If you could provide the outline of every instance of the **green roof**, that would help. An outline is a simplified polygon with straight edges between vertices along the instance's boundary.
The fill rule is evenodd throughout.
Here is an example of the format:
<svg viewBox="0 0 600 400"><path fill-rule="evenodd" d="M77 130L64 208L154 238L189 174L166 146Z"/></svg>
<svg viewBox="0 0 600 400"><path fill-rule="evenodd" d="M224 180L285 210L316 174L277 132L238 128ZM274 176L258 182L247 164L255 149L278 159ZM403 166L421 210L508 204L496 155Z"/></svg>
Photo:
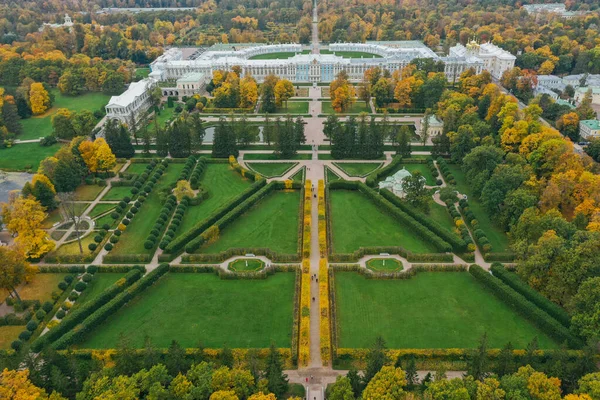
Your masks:
<svg viewBox="0 0 600 400"><path fill-rule="evenodd" d="M579 122L584 125L585 125L592 130L600 130L600 121L596 120L583 120Z"/></svg>
<svg viewBox="0 0 600 400"><path fill-rule="evenodd" d="M565 100L561 99L557 99L556 102L559 105L564 105L568 106L572 109L574 109L576 107L569 102Z"/></svg>
<svg viewBox="0 0 600 400"><path fill-rule="evenodd" d="M204 79L205 74L200 72L197 72L193 73L189 73L185 75L177 80L178 83L194 83L200 81Z"/></svg>

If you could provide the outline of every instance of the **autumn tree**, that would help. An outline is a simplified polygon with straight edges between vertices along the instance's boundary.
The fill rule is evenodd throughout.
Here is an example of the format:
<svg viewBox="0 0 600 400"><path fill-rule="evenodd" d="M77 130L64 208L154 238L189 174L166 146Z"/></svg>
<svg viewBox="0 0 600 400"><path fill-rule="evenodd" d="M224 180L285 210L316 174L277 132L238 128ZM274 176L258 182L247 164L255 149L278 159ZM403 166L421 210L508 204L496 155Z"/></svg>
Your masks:
<svg viewBox="0 0 600 400"><path fill-rule="evenodd" d="M29 95L29 99L31 106L31 112L35 115L43 114L50 106L50 97L47 90L44 87L42 83L36 82L31 84L30 89Z"/></svg>
<svg viewBox="0 0 600 400"><path fill-rule="evenodd" d="M79 146L79 150L84 161L89 171L93 173L100 172L105 172L113 168L116 164L116 158L111 149L104 138L97 138L94 142L88 141L82 141Z"/></svg>
<svg viewBox="0 0 600 400"><path fill-rule="evenodd" d="M0 246L0 287L8 292L10 296L21 301L17 288L20 285L31 280L37 271L37 268L33 267L27 262L24 254L19 246Z"/></svg>
<svg viewBox="0 0 600 400"><path fill-rule="evenodd" d="M281 107L284 103L287 111L288 101L289 99L294 96L295 92L294 86L289 80L285 79L280 79L276 84L274 88L275 100L277 107Z"/></svg>
<svg viewBox="0 0 600 400"><path fill-rule="evenodd" d="M56 207L56 199L55 201L56 192L55 187L47 176L38 173L33 176L31 183L27 182L23 188L22 193L24 197L31 195L40 202L40 204L48 210L54 210Z"/></svg>
<svg viewBox="0 0 600 400"><path fill-rule="evenodd" d="M336 112L346 112L354 104L356 95L354 86L350 84L347 73L344 70L337 75L335 80L330 83L330 94L332 106Z"/></svg>
<svg viewBox="0 0 600 400"><path fill-rule="evenodd" d="M350 381L347 377L343 376L338 376L335 383L330 386L327 391L327 398L331 400L354 400L355 398L352 387Z"/></svg>
<svg viewBox="0 0 600 400"><path fill-rule="evenodd" d="M576 113L578 114L580 120L585 120L596 119L596 113L592 106L592 91L590 88L585 94L576 109Z"/></svg>
<svg viewBox="0 0 600 400"><path fill-rule="evenodd" d="M575 330L583 336L591 339L597 341L600 334L600 314L598 310L600 306L600 277L594 277L584 281L577 291L572 301L571 308L573 313L572 324ZM600 389L597 392L600 393Z"/></svg>
<svg viewBox="0 0 600 400"><path fill-rule="evenodd" d="M53 249L56 244L47 237L47 233L41 227L43 222L47 216L45 209L39 202L32 197L26 198L18 196L10 199L8 204L3 204L2 215L4 223L11 234L16 235L15 243L20 246L27 258L32 259L38 259Z"/></svg>
<svg viewBox="0 0 600 400"><path fill-rule="evenodd" d="M18 371L5 369L0 376L0 398L4 399L25 400L33 399L38 400L65 400L63 397L56 393L52 393L49 397L45 390L34 385L29 379L29 370L24 370Z"/></svg>
<svg viewBox="0 0 600 400"><path fill-rule="evenodd" d="M562 115L556 122L556 126L559 131L565 136L569 138L575 143L579 138L579 115L575 112L571 112Z"/></svg>
<svg viewBox="0 0 600 400"><path fill-rule="evenodd" d="M53 135L61 139L71 139L76 136L75 130L72 119L73 117L73 112L65 108L59 108L56 113L52 115L51 119L53 130Z"/></svg>
<svg viewBox="0 0 600 400"><path fill-rule="evenodd" d="M260 96L261 106L261 112L266 113L274 113L276 110L275 87L279 79L276 75L269 75L265 77L265 78L261 86L261 92Z"/></svg>
<svg viewBox="0 0 600 400"><path fill-rule="evenodd" d="M369 382L363 392L362 397L365 400L399 400L404 398L405 393L403 388L406 384L405 374L402 369L391 366L385 366L378 372L377 372Z"/></svg>
<svg viewBox="0 0 600 400"><path fill-rule="evenodd" d="M191 188L189 181L185 180L181 180L177 182L176 186L173 190L173 192L179 202L180 201L185 197L192 198L194 197L194 192Z"/></svg>
<svg viewBox="0 0 600 400"><path fill-rule="evenodd" d="M258 87L255 79L250 76L246 76L240 80L240 108L247 108L254 107L258 99Z"/></svg>

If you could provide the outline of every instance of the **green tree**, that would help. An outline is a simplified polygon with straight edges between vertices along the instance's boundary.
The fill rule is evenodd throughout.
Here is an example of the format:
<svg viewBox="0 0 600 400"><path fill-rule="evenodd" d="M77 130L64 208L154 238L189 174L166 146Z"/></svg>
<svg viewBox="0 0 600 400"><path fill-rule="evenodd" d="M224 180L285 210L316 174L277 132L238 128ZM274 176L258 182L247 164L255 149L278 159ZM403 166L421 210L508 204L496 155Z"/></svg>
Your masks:
<svg viewBox="0 0 600 400"><path fill-rule="evenodd" d="M15 135L19 135L22 131L22 127L19 116L17 107L14 100L5 99L3 102L1 112L1 121L9 132Z"/></svg>
<svg viewBox="0 0 600 400"><path fill-rule="evenodd" d="M410 140L411 140L412 133L409 127L405 125L401 125L398 131L397 138L397 145L396 154L400 155L404 158L410 158L412 150L411 144Z"/></svg>
<svg viewBox="0 0 600 400"><path fill-rule="evenodd" d="M480 340L480 343L477 349L472 352L468 360L467 367L467 374L471 376L475 379L481 381L486 378L489 373L489 358L487 352L488 348L487 337L487 333L485 333Z"/></svg>
<svg viewBox="0 0 600 400"><path fill-rule="evenodd" d="M275 86L279 79L274 75L270 75L265 78L263 83L261 86L260 103L261 101L261 112L266 113L274 113L276 110L276 105Z"/></svg>
<svg viewBox="0 0 600 400"><path fill-rule="evenodd" d="M338 376L335 383L330 386L327 391L327 398L331 400L354 400L355 398L351 384L350 380L346 377L342 376Z"/></svg>
<svg viewBox="0 0 600 400"><path fill-rule="evenodd" d="M353 368L351 368L348 372L346 376L348 379L350 383L353 393L355 397L359 397L361 394L364 387L363 384L362 379L359 375L357 370Z"/></svg>
<svg viewBox="0 0 600 400"><path fill-rule="evenodd" d="M386 345L384 340L382 337L378 336L375 341L374 345L369 350L366 356L366 363L367 363L363 378L365 384L369 383L373 377L377 374L388 361L388 358L386 352Z"/></svg>
<svg viewBox="0 0 600 400"><path fill-rule="evenodd" d="M463 169L465 172L465 176L470 185L475 196L480 196L484 186L489 179L497 165L501 163L505 153L499 148L495 146L478 146L469 152L463 159Z"/></svg>
<svg viewBox="0 0 600 400"><path fill-rule="evenodd" d="M390 366L384 366L380 371L375 374L368 384L363 392L362 398L365 400L390 400L403 399L405 394L403 388L406 384L405 373L401 369Z"/></svg>
<svg viewBox="0 0 600 400"><path fill-rule="evenodd" d="M571 308L573 313L572 322L572 326L578 333L587 338L597 341L600 336L600 277L595 277L585 280L581 285L573 299Z"/></svg>
<svg viewBox="0 0 600 400"><path fill-rule="evenodd" d="M512 342L509 342L501 349L494 371L499 377L503 377L505 375L511 374L516 371L516 367L514 359Z"/></svg>
<svg viewBox="0 0 600 400"><path fill-rule="evenodd" d="M429 211L430 195L428 190L425 186L426 180L420 171L413 171L412 175L404 178L402 182L402 189L405 195L404 199L413 206L422 210L427 213Z"/></svg>
<svg viewBox="0 0 600 400"><path fill-rule="evenodd" d="M270 392L275 394L277 398L282 398L284 394L288 391L289 386L287 376L283 372L283 364L279 353L274 344L271 344L266 362L265 375L268 381L268 388Z"/></svg>
<svg viewBox="0 0 600 400"><path fill-rule="evenodd" d="M191 154L192 142L190 128L184 117L176 119L167 129L169 138L169 152L172 157L179 158L188 158Z"/></svg>

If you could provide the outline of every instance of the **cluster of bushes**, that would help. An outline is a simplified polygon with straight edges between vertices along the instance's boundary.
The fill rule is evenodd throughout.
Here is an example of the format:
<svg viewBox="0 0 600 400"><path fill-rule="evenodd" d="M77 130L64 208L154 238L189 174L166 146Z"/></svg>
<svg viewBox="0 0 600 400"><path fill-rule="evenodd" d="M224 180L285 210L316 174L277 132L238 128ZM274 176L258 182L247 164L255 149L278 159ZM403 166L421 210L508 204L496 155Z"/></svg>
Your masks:
<svg viewBox="0 0 600 400"><path fill-rule="evenodd" d="M330 314L329 291L329 274L327 265L327 261L325 258L321 258L319 262L319 296L320 318L320 346L321 358L324 365L330 365L331 357L331 323Z"/></svg>
<svg viewBox="0 0 600 400"><path fill-rule="evenodd" d="M144 185L150 176L150 175L158 163L158 160L154 159L151 159L146 167L146 171L145 171L137 176L133 183L133 186L131 190L132 195L136 195L139 194Z"/></svg>
<svg viewBox="0 0 600 400"><path fill-rule="evenodd" d="M209 107L202 109L203 113L225 114L234 113L246 114L251 113L253 112L253 108L223 108Z"/></svg>
<svg viewBox="0 0 600 400"><path fill-rule="evenodd" d="M165 227L168 223L174 209L177 203L176 197L174 195L170 195L162 208L152 229L148 235L144 243L144 248L148 250L154 249ZM171 226L176 227L181 223L181 218L171 221ZM174 229L171 229L168 233L171 238L174 237L175 233Z"/></svg>
<svg viewBox="0 0 600 400"><path fill-rule="evenodd" d="M508 304L516 311L532 322L550 336L560 343L566 342L572 348L581 348L583 344L581 340L570 332L568 328L563 325L525 297L506 284L501 280L495 277L477 265L471 265L469 271L473 277L489 289L501 300Z"/></svg>
<svg viewBox="0 0 600 400"><path fill-rule="evenodd" d="M433 161L433 159L429 158L426 161L428 167L432 175L436 180L436 185L439 186L443 184L443 182L439 177L439 173Z"/></svg>
<svg viewBox="0 0 600 400"><path fill-rule="evenodd" d="M472 240L468 229L465 224L459 211L458 211L453 203L447 203L446 207L449 213L453 219L456 227L460 234L463 240L467 245L467 250L471 252L475 251L475 246Z"/></svg>
<svg viewBox="0 0 600 400"><path fill-rule="evenodd" d="M84 181L86 185L94 185L103 186L101 187L107 186L107 182L103 178L99 177L95 177L89 176L90 177L86 177Z"/></svg>
<svg viewBox="0 0 600 400"><path fill-rule="evenodd" d="M125 290L131 284L141 278L142 274L139 269L135 269L126 274L126 276L120 279L97 296L84 304L68 313L63 319L61 323L52 329L46 334L37 338L32 344L31 349L37 353L47 344L52 343L65 334L73 329L78 324L102 306L107 303L117 295ZM66 311L70 308L67 306L65 311Z"/></svg>
<svg viewBox="0 0 600 400"><path fill-rule="evenodd" d="M410 215L396 207L389 201L370 188L362 182L356 182L356 186L358 190L369 198L389 215L395 218L415 234L427 242L431 244L440 252L451 252L454 247L427 227L422 224Z"/></svg>
<svg viewBox="0 0 600 400"><path fill-rule="evenodd" d="M174 214L166 232L159 246L162 250L166 249L171 242L174 238L178 229L181 224L184 215L187 208L189 204L189 199L185 196L177 206ZM158 230L159 234L162 230L162 225ZM160 218L155 226L155 230L160 221ZM151 235L154 230L151 232Z"/></svg>
<svg viewBox="0 0 600 400"><path fill-rule="evenodd" d="M310 287L311 283L310 264L310 260L305 258L302 262L302 273L300 295L300 300L299 315L300 321L299 330L298 353L298 362L299 366L307 366L310 359L310 318L311 292Z"/></svg>
<svg viewBox="0 0 600 400"><path fill-rule="evenodd" d="M196 159L194 156L190 156L186 159L184 167L181 172L177 180L178 181L184 180L188 180L190 178L192 171L193 171L196 164Z"/></svg>
<svg viewBox="0 0 600 400"><path fill-rule="evenodd" d="M311 188L312 184L310 180L306 180L304 187L303 217L302 248L302 256L306 258L310 257L311 243L311 207L312 195Z"/></svg>
<svg viewBox="0 0 600 400"><path fill-rule="evenodd" d="M119 309L128 302L134 298L142 291L153 284L163 275L169 271L169 264L161 264L155 269L144 276L125 290L121 292L90 314L73 329L69 331L54 343L53 347L58 350L79 342L85 335L98 326Z"/></svg>
<svg viewBox="0 0 600 400"><path fill-rule="evenodd" d="M326 213L325 190L324 180L319 180L317 189L318 195L318 227L319 243L320 257L327 257L327 224Z"/></svg>
<svg viewBox="0 0 600 400"><path fill-rule="evenodd" d="M445 180L448 185L456 185L456 181L455 178L451 172L446 161L446 160L441 157L438 157L436 161Z"/></svg>
<svg viewBox="0 0 600 400"><path fill-rule="evenodd" d="M571 316L562 308L548 299L540 293L532 288L514 273L507 270L499 263L494 263L491 267L492 274L501 280L506 284L543 310L566 327L570 327Z"/></svg>
<svg viewBox="0 0 600 400"><path fill-rule="evenodd" d="M452 246L453 249L457 252L463 252L467 247L467 241L466 243L463 237L462 239L452 232L449 231L428 216L424 214L386 189L381 189L380 193L384 198L420 223Z"/></svg>
<svg viewBox="0 0 600 400"><path fill-rule="evenodd" d="M206 158L202 157L201 157L196 164L196 165L189 179L191 188L195 190L199 188L202 177L206 169Z"/></svg>
<svg viewBox="0 0 600 400"><path fill-rule="evenodd" d="M266 180L262 179L256 182L249 188L229 202L218 209L210 215L210 216L194 225L191 229L172 241L164 250L167 254L174 254L184 249L186 245L195 239L223 216L233 209L247 198L259 190L266 185ZM193 251L197 248L189 248Z"/></svg>
<svg viewBox="0 0 600 400"><path fill-rule="evenodd" d="M377 185L379 181L383 180L388 176L394 173L399 167L402 161L402 157L397 156L392 159L391 163L384 167L376 170L367 176L366 181L365 181L368 186L373 187Z"/></svg>
<svg viewBox="0 0 600 400"><path fill-rule="evenodd" d="M386 113L392 114L396 113L401 114L423 114L425 111L425 109L417 108L396 108L388 107L386 108L376 108L376 112L379 113Z"/></svg>
<svg viewBox="0 0 600 400"><path fill-rule="evenodd" d="M459 199L459 205L460 209L465 219L465 222L472 228L473 232L473 236L477 244L481 249L484 253L488 253L492 250L492 246L489 241L484 231L479 228L479 222L476 218L474 214L470 209L467 199Z"/></svg>

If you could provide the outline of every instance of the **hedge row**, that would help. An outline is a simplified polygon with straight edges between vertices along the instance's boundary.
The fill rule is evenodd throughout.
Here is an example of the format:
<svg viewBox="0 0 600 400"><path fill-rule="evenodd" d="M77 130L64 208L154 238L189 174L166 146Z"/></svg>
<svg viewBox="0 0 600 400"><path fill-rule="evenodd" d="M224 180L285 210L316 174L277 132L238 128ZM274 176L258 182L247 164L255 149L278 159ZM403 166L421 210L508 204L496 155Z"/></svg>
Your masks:
<svg viewBox="0 0 600 400"><path fill-rule="evenodd" d="M486 262L514 262L516 257L517 256L513 253L507 252L492 252L490 253L486 253L483 255Z"/></svg>
<svg viewBox="0 0 600 400"><path fill-rule="evenodd" d="M413 262L453 262L453 255L449 253L413 253L401 247L395 246L391 246L387 247L362 247L352 253L333 253L329 255L329 262L339 263L356 262L365 255L369 255L385 253L392 254L397 254Z"/></svg>
<svg viewBox="0 0 600 400"><path fill-rule="evenodd" d="M303 367L307 366L310 360L310 317L311 295L311 291L310 287L311 283L310 262L307 258L302 261L301 289L300 296L299 320L298 361L299 366Z"/></svg>
<svg viewBox="0 0 600 400"><path fill-rule="evenodd" d="M101 273L126 273L132 270L140 270L143 275L146 271L145 266L141 265L137 265L133 266L129 265L103 265L99 266L93 265L87 266L86 272L90 274Z"/></svg>
<svg viewBox="0 0 600 400"><path fill-rule="evenodd" d="M581 340L575 336L564 326L522 295L477 265L471 265L469 271L473 277L489 289L501 300L509 305L520 314L532 322L547 334L561 344L565 342L572 348L581 348L583 344Z"/></svg>
<svg viewBox="0 0 600 400"><path fill-rule="evenodd" d="M361 267L359 264L338 264L336 265L331 265L331 269L335 271L351 271L356 272L368 279L377 279L381 280L392 279L409 279L421 272L463 272L467 270L467 266L463 264L440 264L418 265L413 265L410 269L396 272L376 272L366 268Z"/></svg>
<svg viewBox="0 0 600 400"><path fill-rule="evenodd" d="M302 272L301 268L296 268L295 273L294 289L293 308L293 317L292 338L291 349L293 362L297 365L298 357L298 343L299 339L300 305L301 288L302 278Z"/></svg>
<svg viewBox="0 0 600 400"><path fill-rule="evenodd" d="M446 205L447 210L450 215L453 219L455 225L459 231L461 236L463 240L467 245L467 250L473 253L476 249L475 244L474 244L469 231L462 218L461 214L453 203L451 203Z"/></svg>
<svg viewBox="0 0 600 400"><path fill-rule="evenodd" d="M244 168L236 161L235 157L231 156L230 155L229 161L234 170L238 172L242 177L247 178L252 181L256 181L256 180L261 178L262 176L252 171L248 170Z"/></svg>
<svg viewBox="0 0 600 400"><path fill-rule="evenodd" d="M204 173L206 169L206 165L207 163L206 158L202 157L200 158L199 158L193 171L189 179L191 188L195 190L199 189L200 182Z"/></svg>
<svg viewBox="0 0 600 400"><path fill-rule="evenodd" d="M152 229L148 235L144 243L144 248L148 250L154 250L166 227L169 222L173 227L177 227L181 224L181 220L186 206L187 208L187 198L183 198L181 205L183 205L183 210L180 209L181 214L176 218L171 216L177 204L177 198L172 194L168 196ZM165 234L172 239L175 235L175 229L169 231Z"/></svg>
<svg viewBox="0 0 600 400"><path fill-rule="evenodd" d="M455 178L451 172L446 161L446 160L441 157L438 157L436 161L439 167L441 172L444 179L448 185L456 185L456 181Z"/></svg>
<svg viewBox="0 0 600 400"><path fill-rule="evenodd" d="M178 181L184 180L185 181L189 180L190 176L195 167L197 159L193 156L190 156L186 159L184 167L181 172L177 180Z"/></svg>
<svg viewBox="0 0 600 400"><path fill-rule="evenodd" d="M54 266L37 266L38 273L82 273L86 271L85 266L81 265L64 266L60 265Z"/></svg>
<svg viewBox="0 0 600 400"><path fill-rule="evenodd" d="M546 312L551 316L568 328L570 326L571 318L569 314L562 308L558 305L554 303L538 292L518 277L515 273L508 271L499 263L495 263L491 265L491 270L494 275L520 294Z"/></svg>
<svg viewBox="0 0 600 400"><path fill-rule="evenodd" d="M266 185L266 180L262 179L257 181L249 188L229 202L218 209L205 219L197 223L189 230L174 240L164 249L165 253L172 254L179 252L190 242L196 238L222 217L241 203L247 198L259 190Z"/></svg>
<svg viewBox="0 0 600 400"><path fill-rule="evenodd" d="M152 254L106 254L103 259L103 263L110 264L117 264L122 263L126 264L137 263L149 263L152 259Z"/></svg>
<svg viewBox="0 0 600 400"><path fill-rule="evenodd" d="M105 321L111 315L118 311L121 307L134 298L146 288L154 283L164 274L169 271L169 264L161 264L155 269L140 279L136 282L90 314L73 329L68 332L55 342L53 346L56 350L63 349L77 343L83 339L85 335Z"/></svg>
<svg viewBox="0 0 600 400"><path fill-rule="evenodd" d="M319 259L319 296L320 318L320 347L321 359L324 365L330 365L331 359L331 327L329 295L329 276L327 264L327 260L324 258Z"/></svg>
<svg viewBox="0 0 600 400"><path fill-rule="evenodd" d="M299 226L302 230L298 234L302 238L301 245L302 256L309 259L311 250L311 229L312 217L311 213L312 195L312 184L311 180L306 180L304 185L303 202L302 201L303 206L300 210Z"/></svg>
<svg viewBox="0 0 600 400"><path fill-rule="evenodd" d="M467 244L464 240L452 232L441 226L441 225L406 202L402 200L387 189L383 189L379 192L384 198L409 215L445 241L451 245L455 252L462 252L466 250Z"/></svg>
<svg viewBox="0 0 600 400"><path fill-rule="evenodd" d="M406 228L418 236L425 241L433 245L433 247L442 252L452 252L452 246L442 238L422 224L410 215L394 206L391 202L379 195L374 190L370 188L362 182L357 182L357 188L385 211L406 226Z"/></svg>
<svg viewBox="0 0 600 400"><path fill-rule="evenodd" d="M324 182L322 179L318 181L317 191L318 195L318 233L319 245L320 257L327 257L327 227L326 210L325 191L325 187Z"/></svg>
<svg viewBox="0 0 600 400"><path fill-rule="evenodd" d="M459 200L459 204L460 210L464 217L466 223L471 227L475 241L483 253L487 253L492 250L492 246L489 241L484 231L479 228L479 222L476 218L473 212L471 211L467 200L463 198Z"/></svg>
<svg viewBox="0 0 600 400"><path fill-rule="evenodd" d="M402 161L402 157L397 156L392 159L391 163L384 167L380 169L376 170L367 176L366 180L366 184L372 187L377 185L379 181L383 180L388 176L394 173L400 165Z"/></svg>
<svg viewBox="0 0 600 400"><path fill-rule="evenodd" d="M164 235L159 245L159 247L163 250L167 248L174 238L181 224L181 222L184 216L189 204L189 199L186 197L184 197L175 209L175 213L172 218L168 226L167 231ZM162 226L154 233L162 233Z"/></svg>
<svg viewBox="0 0 600 400"><path fill-rule="evenodd" d="M69 331L102 306L107 303L133 283L141 278L142 274L138 269L131 271L125 276L107 288L95 298L82 305L81 307L71 310L58 326L52 329L46 334L38 338L33 342L31 347L33 351L38 352L46 345L55 341Z"/></svg>

